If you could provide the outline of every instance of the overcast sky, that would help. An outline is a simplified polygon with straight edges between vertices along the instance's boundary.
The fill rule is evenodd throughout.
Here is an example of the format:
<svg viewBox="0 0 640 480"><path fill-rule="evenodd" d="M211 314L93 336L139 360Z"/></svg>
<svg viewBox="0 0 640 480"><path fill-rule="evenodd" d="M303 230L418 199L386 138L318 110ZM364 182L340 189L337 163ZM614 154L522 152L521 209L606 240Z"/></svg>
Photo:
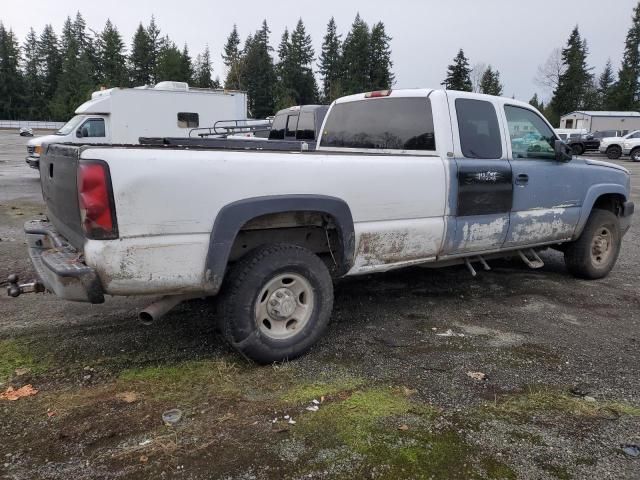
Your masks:
<svg viewBox="0 0 640 480"><path fill-rule="evenodd" d="M208 43L211 49L217 76L225 77L219 53L233 25L237 23L242 39L258 28L265 17L272 31L271 42L275 48L285 27L293 28L300 17L304 20L318 54L329 17L335 16L340 32L345 36L357 12L370 24L382 20L393 38L392 45L396 88L411 87L438 87L445 75L446 68L459 49L463 48L472 65L478 62L489 63L500 70L507 95L528 101L535 92L548 97L533 81L538 66L544 62L554 48L564 45L573 27L577 24L590 49L589 63L598 75L609 57L617 71L622 55L625 38L637 0L585 0L577 1L543 0L525 2L516 0L361 0L355 1L335 0L311 1L243 0L235 2L208 0L111 0L104 2L80 2L72 0L31 0L24 2L13 0L0 0L0 21L14 30L21 42L31 25L39 34L46 23L52 23L58 34L67 15L74 16L78 7L91 29L101 30L108 17L116 24L129 48L133 33L141 21L146 25L153 13L161 30L180 46L187 43L194 58Z"/></svg>

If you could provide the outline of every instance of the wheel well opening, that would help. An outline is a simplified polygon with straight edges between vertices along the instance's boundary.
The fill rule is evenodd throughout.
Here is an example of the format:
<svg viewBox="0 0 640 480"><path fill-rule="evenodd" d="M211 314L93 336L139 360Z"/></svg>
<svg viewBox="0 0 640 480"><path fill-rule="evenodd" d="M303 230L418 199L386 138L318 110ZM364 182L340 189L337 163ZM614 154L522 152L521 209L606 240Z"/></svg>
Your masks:
<svg viewBox="0 0 640 480"><path fill-rule="evenodd" d="M312 251L323 259L332 272L339 272L344 273L345 263L342 234L333 216L324 212L308 211L294 211L269 214L257 217L244 224L238 233L232 246L229 261L235 262L251 251L260 246L268 244L283 243L298 245Z"/></svg>
<svg viewBox="0 0 640 480"><path fill-rule="evenodd" d="M610 211L616 215L620 216L622 212L625 199L624 195L616 194L607 194L599 197L594 204L593 208L596 209L606 210Z"/></svg>

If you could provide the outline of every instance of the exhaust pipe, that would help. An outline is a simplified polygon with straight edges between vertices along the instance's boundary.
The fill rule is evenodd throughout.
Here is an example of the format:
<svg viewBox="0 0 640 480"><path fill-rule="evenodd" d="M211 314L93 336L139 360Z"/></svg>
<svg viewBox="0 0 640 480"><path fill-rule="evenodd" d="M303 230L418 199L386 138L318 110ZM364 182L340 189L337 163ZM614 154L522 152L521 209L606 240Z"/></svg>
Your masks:
<svg viewBox="0 0 640 480"><path fill-rule="evenodd" d="M139 313L138 317L141 323L148 326L160 319L176 306L185 301L196 297L184 295L178 295L174 296L166 296L153 303Z"/></svg>

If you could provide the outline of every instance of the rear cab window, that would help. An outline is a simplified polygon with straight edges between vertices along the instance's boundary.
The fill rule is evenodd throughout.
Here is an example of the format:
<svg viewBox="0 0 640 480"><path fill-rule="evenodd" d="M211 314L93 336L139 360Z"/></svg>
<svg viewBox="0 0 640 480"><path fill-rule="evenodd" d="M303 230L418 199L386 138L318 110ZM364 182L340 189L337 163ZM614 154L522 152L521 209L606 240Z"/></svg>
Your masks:
<svg viewBox="0 0 640 480"><path fill-rule="evenodd" d="M300 115L298 124L297 128L296 137L297 140L315 140L315 116L313 112L302 112Z"/></svg>
<svg viewBox="0 0 640 480"><path fill-rule="evenodd" d="M492 103L482 100L458 98L455 102L462 154L465 158L478 159L502 159L502 141L496 109Z"/></svg>
<svg viewBox="0 0 640 480"><path fill-rule="evenodd" d="M387 97L361 100L335 104L328 115L322 135L320 146L326 148L372 150L426 151L435 151L436 147L432 109L430 99L422 97Z"/></svg>

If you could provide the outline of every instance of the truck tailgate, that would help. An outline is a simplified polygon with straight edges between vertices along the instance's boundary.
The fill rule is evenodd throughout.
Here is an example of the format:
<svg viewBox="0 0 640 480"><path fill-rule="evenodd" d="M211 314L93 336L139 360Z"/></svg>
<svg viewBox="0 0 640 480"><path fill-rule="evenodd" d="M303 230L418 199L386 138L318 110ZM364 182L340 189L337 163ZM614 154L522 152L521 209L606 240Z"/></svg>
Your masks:
<svg viewBox="0 0 640 480"><path fill-rule="evenodd" d="M43 198L47 206L49 219L59 233L69 241L77 250L82 250L85 240L81 222L77 189L77 168L81 147L68 145L58 145L54 144L48 146L40 161L40 173Z"/></svg>

